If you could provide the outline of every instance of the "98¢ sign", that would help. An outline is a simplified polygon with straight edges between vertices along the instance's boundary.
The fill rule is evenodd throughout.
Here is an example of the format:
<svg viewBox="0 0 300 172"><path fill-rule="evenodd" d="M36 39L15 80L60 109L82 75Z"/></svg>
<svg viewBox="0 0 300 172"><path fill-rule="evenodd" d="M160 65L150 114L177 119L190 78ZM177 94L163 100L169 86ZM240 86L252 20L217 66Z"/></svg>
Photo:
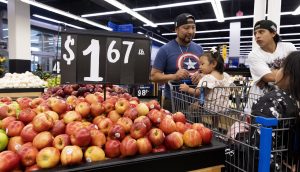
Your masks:
<svg viewBox="0 0 300 172"><path fill-rule="evenodd" d="M120 84L140 84L149 82L150 62L150 40L146 37L142 35L128 33L110 32L105 31L101 32L76 30L76 32L72 30L73 31L67 31L62 33L62 48L60 66L62 83L97 83L102 82Z"/></svg>

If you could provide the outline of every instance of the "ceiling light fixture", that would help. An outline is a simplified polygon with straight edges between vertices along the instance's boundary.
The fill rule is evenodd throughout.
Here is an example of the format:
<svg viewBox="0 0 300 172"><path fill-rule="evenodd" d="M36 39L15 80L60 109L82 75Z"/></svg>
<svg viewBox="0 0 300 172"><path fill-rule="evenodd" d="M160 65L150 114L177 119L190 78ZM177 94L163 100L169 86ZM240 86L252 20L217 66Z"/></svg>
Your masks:
<svg viewBox="0 0 300 172"><path fill-rule="evenodd" d="M220 0L211 0L211 2L216 18L218 22L223 22L225 21L223 12Z"/></svg>
<svg viewBox="0 0 300 172"><path fill-rule="evenodd" d="M74 25L67 23L57 20L53 19L43 16L35 14L33 14L33 16L44 20L50 21L56 23L65 25L71 27L78 29L86 29L75 25Z"/></svg>
<svg viewBox="0 0 300 172"><path fill-rule="evenodd" d="M8 28L3 28L5 29L1 29L4 31L8 31Z"/></svg>
<svg viewBox="0 0 300 172"><path fill-rule="evenodd" d="M0 2L8 4L6 3L9 1L4 0L0 0Z"/></svg>
<svg viewBox="0 0 300 172"><path fill-rule="evenodd" d="M165 44L167 43L162 41L161 41L148 35L146 35L146 36L155 41L164 45ZM139 32L136 33L140 34L144 34L145 33Z"/></svg>
<svg viewBox="0 0 300 172"><path fill-rule="evenodd" d="M300 13L300 5L299 5L296 10L291 14L293 15L299 15Z"/></svg>
<svg viewBox="0 0 300 172"><path fill-rule="evenodd" d="M108 3L122 10L136 18L149 25L152 27L156 27L158 26L151 21L134 11L123 4L122 4L119 2L115 0L104 0Z"/></svg>
<svg viewBox="0 0 300 172"><path fill-rule="evenodd" d="M86 19L75 15L61 10L44 4L36 1L30 0L19 0L21 1L28 4L53 12L57 14L59 14L73 19L76 20L86 23L91 25L105 30L112 31L112 29L108 27L97 23Z"/></svg>
<svg viewBox="0 0 300 172"><path fill-rule="evenodd" d="M154 10L167 8L178 7L186 6L191 5L201 4L205 3L209 3L212 1L208 0L196 0L198 1L181 2L177 3L165 4L166 5L150 6L146 7L134 8L131 10L138 12L136 11L141 11ZM90 17L101 16L115 14L126 13L122 10L119 10L117 11L102 12L98 13L85 14L80 17ZM229 1L227 0L221 0L224 1Z"/></svg>

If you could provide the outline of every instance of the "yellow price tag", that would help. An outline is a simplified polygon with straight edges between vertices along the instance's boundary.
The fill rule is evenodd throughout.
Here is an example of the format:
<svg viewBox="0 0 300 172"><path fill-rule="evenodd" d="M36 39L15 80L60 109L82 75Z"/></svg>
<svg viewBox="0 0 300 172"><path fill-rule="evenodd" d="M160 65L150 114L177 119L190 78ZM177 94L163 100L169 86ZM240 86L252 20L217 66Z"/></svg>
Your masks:
<svg viewBox="0 0 300 172"><path fill-rule="evenodd" d="M227 45L222 45L222 56L224 60L225 61L227 57Z"/></svg>

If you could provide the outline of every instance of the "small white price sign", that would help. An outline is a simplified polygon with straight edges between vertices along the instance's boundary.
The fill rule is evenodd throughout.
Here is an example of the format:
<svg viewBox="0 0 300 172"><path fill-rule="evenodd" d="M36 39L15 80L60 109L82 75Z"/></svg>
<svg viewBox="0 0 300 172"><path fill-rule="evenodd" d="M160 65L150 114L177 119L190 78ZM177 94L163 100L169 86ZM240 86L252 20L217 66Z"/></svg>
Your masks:
<svg viewBox="0 0 300 172"><path fill-rule="evenodd" d="M64 33L62 36L62 58L61 62L62 68L62 83L69 83L76 82L80 83L91 82L105 82L125 84L144 83L148 83L149 79L150 65L150 42L148 38L139 36L141 35L124 33L112 34L112 32L101 34L90 35L94 32L84 32L80 31L79 33Z"/></svg>

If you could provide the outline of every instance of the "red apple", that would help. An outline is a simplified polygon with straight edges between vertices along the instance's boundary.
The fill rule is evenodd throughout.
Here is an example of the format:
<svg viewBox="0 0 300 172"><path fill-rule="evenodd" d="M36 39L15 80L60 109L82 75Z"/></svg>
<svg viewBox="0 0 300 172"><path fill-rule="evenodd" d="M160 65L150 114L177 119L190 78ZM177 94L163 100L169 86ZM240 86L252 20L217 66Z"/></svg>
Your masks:
<svg viewBox="0 0 300 172"><path fill-rule="evenodd" d="M136 106L136 107L138 114L138 116L144 116L148 114L149 110L148 106L144 103L141 103Z"/></svg>
<svg viewBox="0 0 300 172"><path fill-rule="evenodd" d="M43 103L39 105L35 108L34 109L34 110L36 113L37 114L43 113L50 110L50 107L46 104Z"/></svg>
<svg viewBox="0 0 300 172"><path fill-rule="evenodd" d="M90 130L89 132L89 130L85 128L82 128L78 130L71 135L70 140L71 138L71 143L74 145L81 146L79 147L88 146L91 140Z"/></svg>
<svg viewBox="0 0 300 172"><path fill-rule="evenodd" d="M206 145L206 144L210 144L211 142L211 141L213 134L211 130L209 128L203 127L201 131L200 130L200 134L202 138L202 143Z"/></svg>
<svg viewBox="0 0 300 172"><path fill-rule="evenodd" d="M67 97L66 102L66 103L74 108L75 108L76 104L77 97L73 95L71 95Z"/></svg>
<svg viewBox="0 0 300 172"><path fill-rule="evenodd" d="M47 114L43 113L41 113L34 117L34 118L32 122L33 126L33 129L38 132L47 131L52 128L54 123L52 118Z"/></svg>
<svg viewBox="0 0 300 172"><path fill-rule="evenodd" d="M162 144L162 145L157 146L152 149L152 153L156 153L165 152L166 151L166 147Z"/></svg>
<svg viewBox="0 0 300 172"><path fill-rule="evenodd" d="M69 111L64 115L63 119L66 124L71 123L69 122L80 121L82 120L82 116L80 115L81 114L75 111Z"/></svg>
<svg viewBox="0 0 300 172"><path fill-rule="evenodd" d="M126 133L130 132L130 129L133 123L131 119L127 117L122 117L118 119L117 124L121 125L124 129Z"/></svg>
<svg viewBox="0 0 300 172"><path fill-rule="evenodd" d="M26 168L25 172L30 172L40 170L40 166L39 168L37 164L35 164L29 167L26 167Z"/></svg>
<svg viewBox="0 0 300 172"><path fill-rule="evenodd" d="M18 152L19 155L21 160L22 165L28 167L26 166L31 166L35 164L36 162L36 158L38 153L38 149L32 146L26 146L26 144L24 144L24 146L23 144Z"/></svg>
<svg viewBox="0 0 300 172"><path fill-rule="evenodd" d="M90 107L89 103L85 102L80 102L80 103L76 105L75 110L77 112L84 118L88 116L90 112Z"/></svg>
<svg viewBox="0 0 300 172"><path fill-rule="evenodd" d="M93 117L96 117L100 115L105 112L105 108L104 107L101 103L97 102L98 103L92 103L90 107L90 112L91 110L90 114L91 113Z"/></svg>
<svg viewBox="0 0 300 172"><path fill-rule="evenodd" d="M105 152L100 147L96 146L91 146L87 148L85 152L84 156L87 162L91 162L100 161L105 159Z"/></svg>
<svg viewBox="0 0 300 172"><path fill-rule="evenodd" d="M121 119L121 114L120 114L115 110L111 111L110 111L107 116L109 118L110 118L113 123L116 123L117 122L120 117Z"/></svg>
<svg viewBox="0 0 300 172"><path fill-rule="evenodd" d="M74 90L75 89L71 86L73 85L65 85L63 88L64 93L67 95L71 95Z"/></svg>
<svg viewBox="0 0 300 172"><path fill-rule="evenodd" d="M177 132L172 132L172 133L166 136L165 141L166 146L170 149L176 150L181 148L183 145L183 140L182 136L183 136L181 133Z"/></svg>
<svg viewBox="0 0 300 172"><path fill-rule="evenodd" d="M135 101L139 103L140 103L140 101L138 97L132 97L128 100L131 101Z"/></svg>
<svg viewBox="0 0 300 172"><path fill-rule="evenodd" d="M185 123L186 122L186 118L184 114L181 112L177 112L172 115L174 121L176 122L180 122Z"/></svg>
<svg viewBox="0 0 300 172"><path fill-rule="evenodd" d="M150 120L147 116L140 116L134 120L134 123L138 122L142 122L146 125L147 129L148 132L151 128L152 126L152 124Z"/></svg>
<svg viewBox="0 0 300 172"><path fill-rule="evenodd" d="M90 104L96 103L100 102L98 100L98 97L94 94L89 94L85 97L85 101Z"/></svg>
<svg viewBox="0 0 300 172"><path fill-rule="evenodd" d="M193 129L191 128L195 129L193 128L191 123L186 122L185 125L187 129Z"/></svg>
<svg viewBox="0 0 300 172"><path fill-rule="evenodd" d="M142 122L134 122L130 130L130 136L135 139L137 139L145 136L148 130L147 131L147 126Z"/></svg>
<svg viewBox="0 0 300 172"><path fill-rule="evenodd" d="M48 111L44 112L44 113L49 115L53 120L54 121L59 120L59 116L57 112L53 111Z"/></svg>
<svg viewBox="0 0 300 172"><path fill-rule="evenodd" d="M152 109L147 115L147 116L151 121L154 125L158 125L162 120L163 117L161 112L160 111L156 109Z"/></svg>
<svg viewBox="0 0 300 172"><path fill-rule="evenodd" d="M19 104L20 109L25 109L30 108L30 104L32 100L31 98L25 97L20 97L22 98L17 98L16 102Z"/></svg>
<svg viewBox="0 0 300 172"><path fill-rule="evenodd" d="M61 150L66 146L70 145L71 142L70 139L69 135L65 134L59 134L61 135L57 135L54 139L52 145L59 150Z"/></svg>
<svg viewBox="0 0 300 172"><path fill-rule="evenodd" d="M67 103L63 100L58 99L50 104L52 105L50 106L53 111L59 114L61 114L65 112L66 112L67 108Z"/></svg>
<svg viewBox="0 0 300 172"><path fill-rule="evenodd" d="M155 109L160 110L161 106L160 108L160 103L156 100L149 100L151 101L147 102L147 106L148 106L150 110Z"/></svg>
<svg viewBox="0 0 300 172"><path fill-rule="evenodd" d="M32 109L35 108L45 101L44 99L39 97L40 98L36 98L32 99L32 102L31 100L30 106Z"/></svg>
<svg viewBox="0 0 300 172"><path fill-rule="evenodd" d="M9 124L14 121L16 121L16 117L10 116L7 117L2 120L2 129L6 129Z"/></svg>
<svg viewBox="0 0 300 172"><path fill-rule="evenodd" d="M114 123L110 120L112 119L106 118L102 120L101 120L99 124L98 125L99 130L105 134L106 135L107 135L110 128L113 124Z"/></svg>
<svg viewBox="0 0 300 172"><path fill-rule="evenodd" d="M176 131L176 124L173 120L173 119L166 116L161 122L159 125L159 127L165 134L169 134L175 131Z"/></svg>
<svg viewBox="0 0 300 172"><path fill-rule="evenodd" d="M24 142L32 142L34 138L38 133L33 129L33 125L30 123L26 125L22 130L20 134L21 137Z"/></svg>
<svg viewBox="0 0 300 172"><path fill-rule="evenodd" d="M137 139L136 144L137 142L138 152L143 155L146 154L150 153L152 151L152 147L151 143L147 137L145 137Z"/></svg>
<svg viewBox="0 0 300 172"><path fill-rule="evenodd" d="M21 110L19 114L18 119L21 121L25 124L30 123L36 115L35 111L31 109L28 108L26 109Z"/></svg>
<svg viewBox="0 0 300 172"><path fill-rule="evenodd" d="M66 133L65 132L65 130L66 126L63 120L56 120L54 123L54 124L51 130L50 131L51 133L54 137L60 134Z"/></svg>
<svg viewBox="0 0 300 172"><path fill-rule="evenodd" d="M4 105L0 107L0 119L3 119L9 116L14 117L16 117L16 109L12 106L8 105Z"/></svg>
<svg viewBox="0 0 300 172"><path fill-rule="evenodd" d="M120 140L120 141L123 140L124 136L125 138L125 130L121 125L115 124L109 129L108 133L108 137L111 139Z"/></svg>
<svg viewBox="0 0 300 172"><path fill-rule="evenodd" d="M204 125L201 123L193 123L192 125L192 129L195 129L199 132L201 132L202 128L204 128Z"/></svg>
<svg viewBox="0 0 300 172"><path fill-rule="evenodd" d="M148 137L153 146L157 146L161 145L164 142L165 136L162 130L158 128L153 128L149 131L148 136Z"/></svg>
<svg viewBox="0 0 300 172"><path fill-rule="evenodd" d="M102 105L103 105L105 109L105 113L109 113L111 111L115 109L114 104L116 102L109 101L107 100L103 102Z"/></svg>
<svg viewBox="0 0 300 172"><path fill-rule="evenodd" d="M100 131L96 129L92 129L91 131L90 129L91 141L91 145L97 146L101 148L106 142L106 139L105 134Z"/></svg>
<svg viewBox="0 0 300 172"><path fill-rule="evenodd" d="M127 117L131 119L131 120L135 120L138 116L138 112L136 108L134 107L132 107L128 109L124 112L123 117Z"/></svg>
<svg viewBox="0 0 300 172"><path fill-rule="evenodd" d="M41 149L45 148L46 147L52 146L53 140L54 139L50 132L46 131L44 131L36 135L36 137L34 138L32 143L34 147L35 147L40 150Z"/></svg>
<svg viewBox="0 0 300 172"><path fill-rule="evenodd" d="M98 125L102 119L103 120L105 117L106 119L105 115L101 115L96 117L93 119L93 124Z"/></svg>
<svg viewBox="0 0 300 172"><path fill-rule="evenodd" d="M24 126L23 122L19 121L11 121L13 122L9 123L6 129L7 136L11 137L18 136L19 136L21 132L25 125Z"/></svg>
<svg viewBox="0 0 300 172"><path fill-rule="evenodd" d="M65 133L69 135L69 136L73 135L74 132L78 132L76 131L80 129L80 128L84 128L84 127L83 123L78 121L73 121L75 122L71 122L66 125L66 128Z"/></svg>
<svg viewBox="0 0 300 172"><path fill-rule="evenodd" d="M16 137L11 137L9 140L7 147L7 149L14 152L18 152L21 147L24 143L21 137L19 136L14 136Z"/></svg>
<svg viewBox="0 0 300 172"><path fill-rule="evenodd" d="M20 159L17 153L10 151L2 151L4 152L0 152L0 171L3 172L7 172L12 170L18 166L20 162Z"/></svg>
<svg viewBox="0 0 300 172"><path fill-rule="evenodd" d="M202 141L201 135L200 134L197 130L193 129L189 129L185 131L183 135L183 141L186 146L191 147L197 147L201 145Z"/></svg>
<svg viewBox="0 0 300 172"><path fill-rule="evenodd" d="M114 158L120 156L121 152L120 151L120 145L121 145L120 141L116 140L108 140L105 145L105 155L110 158Z"/></svg>
<svg viewBox="0 0 300 172"><path fill-rule="evenodd" d="M188 129L184 123L180 122L176 122L176 131L181 133L184 134L184 132Z"/></svg>
<svg viewBox="0 0 300 172"><path fill-rule="evenodd" d="M120 147L121 155L124 157L128 156L132 156L136 154L138 151L137 141L134 139L128 136L122 140Z"/></svg>
<svg viewBox="0 0 300 172"><path fill-rule="evenodd" d="M61 153L61 157L60 157L62 165L70 165L79 164L82 160L83 156L83 152L82 152L81 148L75 145L73 146L68 146L64 147L64 148Z"/></svg>
<svg viewBox="0 0 300 172"><path fill-rule="evenodd" d="M39 151L39 152L36 158L37 165L42 168L52 168L59 164L60 158L60 151L57 149L53 147L46 147Z"/></svg>
<svg viewBox="0 0 300 172"><path fill-rule="evenodd" d="M0 102L7 103L11 103L12 102L12 98L7 96L5 97L0 97Z"/></svg>
<svg viewBox="0 0 300 172"><path fill-rule="evenodd" d="M120 114L124 114L125 111L130 108L130 105L128 100L124 98L120 98L116 103L115 106L115 110Z"/></svg>

